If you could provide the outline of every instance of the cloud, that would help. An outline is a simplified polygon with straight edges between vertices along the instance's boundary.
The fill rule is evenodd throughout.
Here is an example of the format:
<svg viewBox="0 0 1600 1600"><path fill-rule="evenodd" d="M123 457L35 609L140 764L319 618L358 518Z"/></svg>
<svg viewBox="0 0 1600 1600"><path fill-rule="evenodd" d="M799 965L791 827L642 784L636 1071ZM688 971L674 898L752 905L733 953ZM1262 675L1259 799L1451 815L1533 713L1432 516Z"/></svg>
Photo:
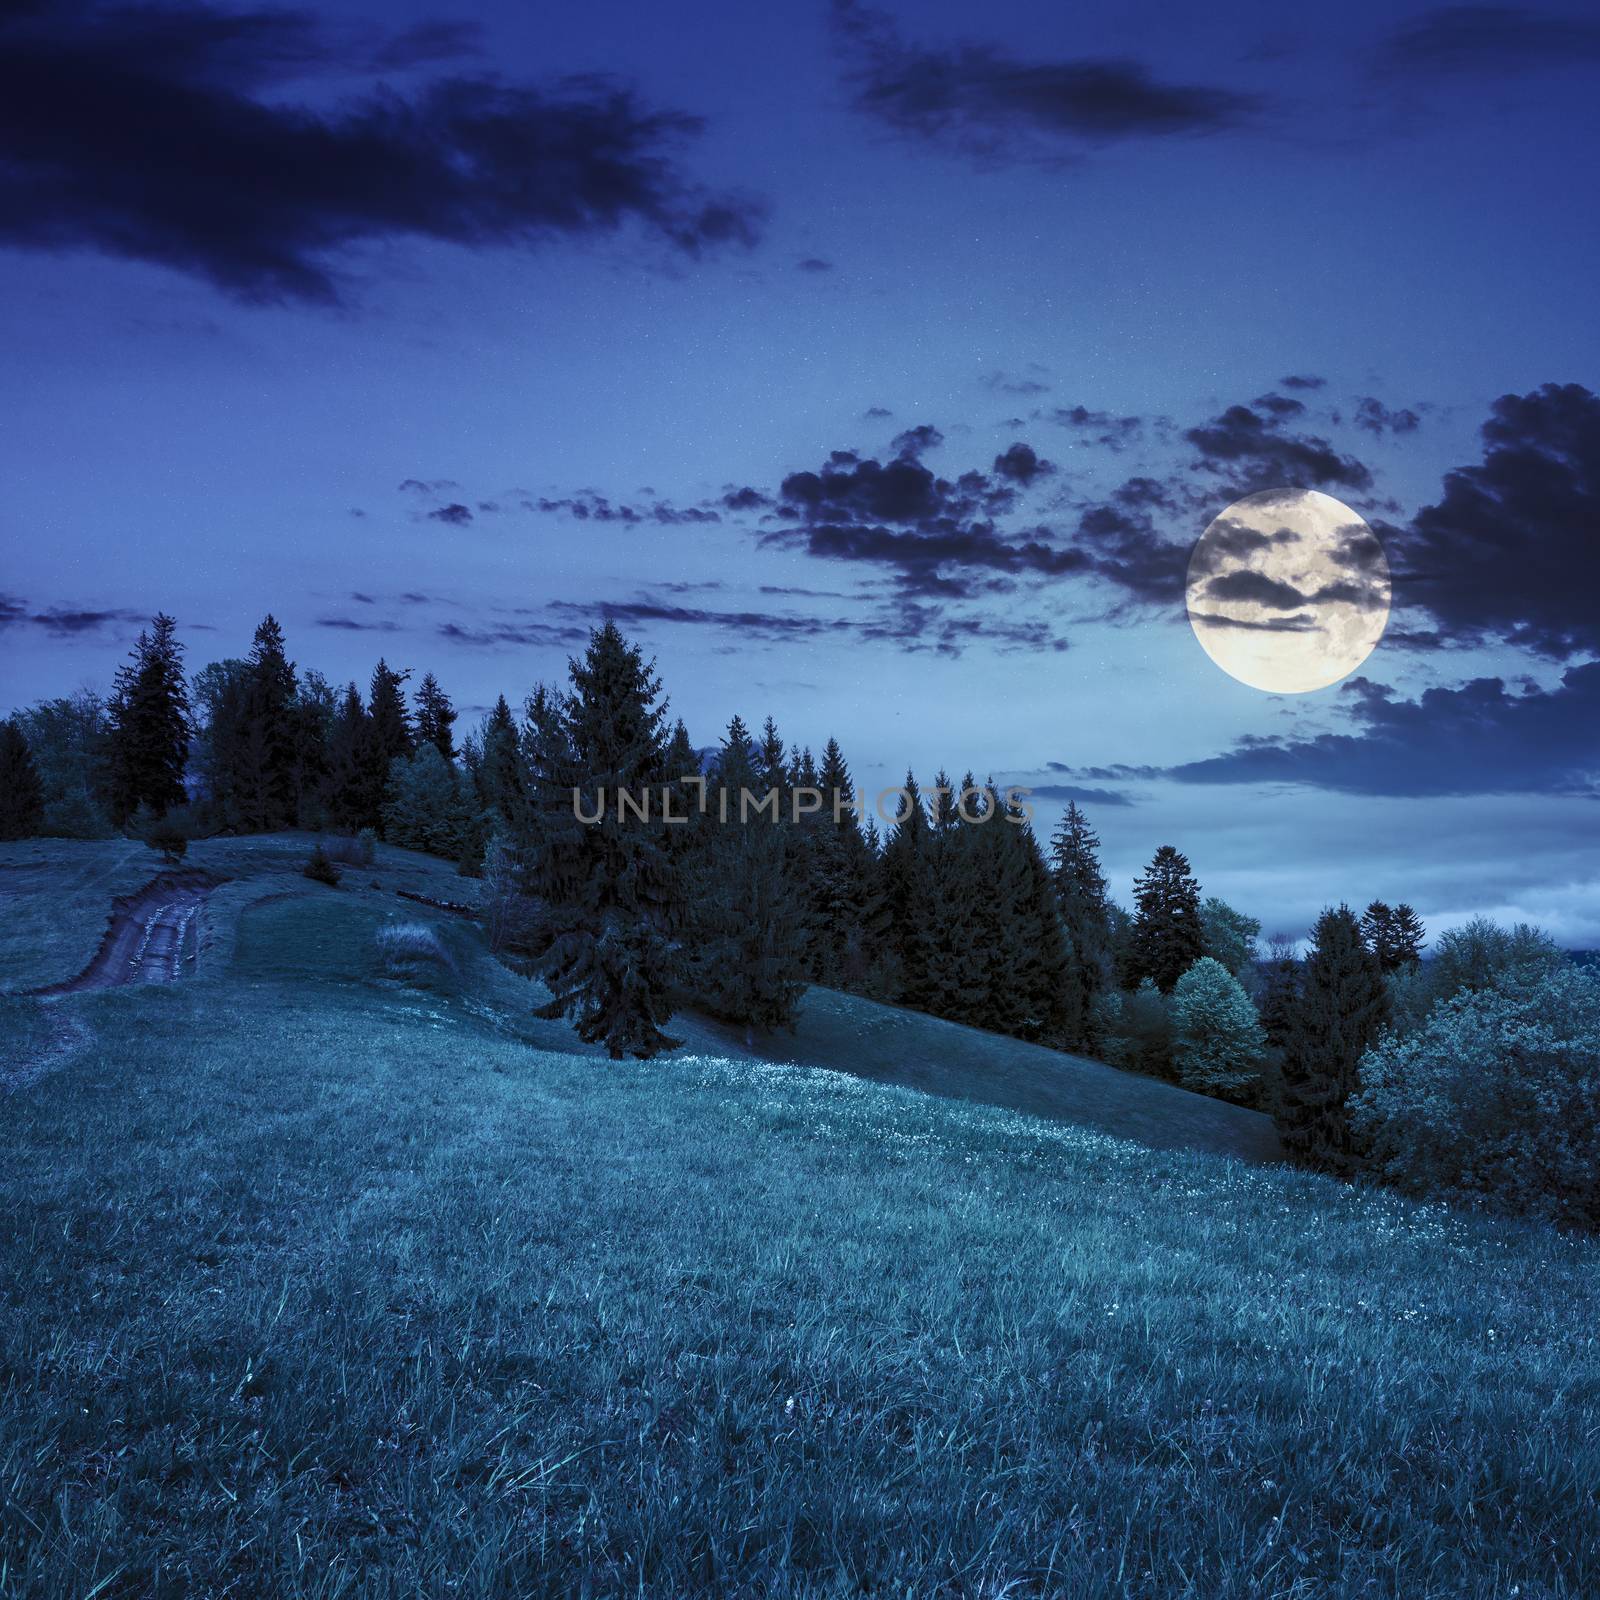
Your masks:
<svg viewBox="0 0 1600 1600"><path fill-rule="evenodd" d="M1431 688L1414 701L1396 699L1388 688L1357 677L1344 686L1360 731L1353 734L1325 733L1306 740L1251 739L1227 754L1171 768L1168 775L1184 783L1295 783L1353 795L1428 796L1505 793L1600 793L1600 744L1593 731L1600 726L1600 662L1568 668L1558 688L1512 694L1500 677L1481 678L1456 688Z"/></svg>
<svg viewBox="0 0 1600 1600"><path fill-rule="evenodd" d="M1266 574L1249 568L1240 568L1209 578L1204 587L1204 594L1217 601L1253 603L1285 611L1290 611L1308 604L1310 597L1292 584L1272 578Z"/></svg>
<svg viewBox="0 0 1600 1600"><path fill-rule="evenodd" d="M990 373L982 380L986 388L998 393L1024 397L1041 395L1050 391L1052 385L1045 380L1048 370L1036 363L1029 363L1028 369L1024 374L1014 375L998 370Z"/></svg>
<svg viewBox="0 0 1600 1600"><path fill-rule="evenodd" d="M1249 405L1235 404L1205 425L1187 430L1183 438L1196 449L1203 469L1229 477L1239 490L1284 487L1337 487L1360 490L1371 487L1372 472L1355 458L1339 453L1325 438L1288 431L1284 425L1287 418L1305 409L1301 403L1268 394Z"/></svg>
<svg viewBox="0 0 1600 1600"><path fill-rule="evenodd" d="M1106 807L1127 807L1133 804L1131 797L1120 791L1053 783L1027 786L1031 798Z"/></svg>
<svg viewBox="0 0 1600 1600"><path fill-rule="evenodd" d="M306 11L226 10L175 0L134 7L70 0L58 5L10 4L0 15L0 245L50 251L82 249L174 267L244 301L338 303L351 246L412 236L483 248L607 233L631 223L685 256L755 239L760 207L738 197L706 194L680 168L677 151L702 128L697 117L648 107L627 87L591 78L541 90L488 77L444 77L410 90L386 86L317 110L282 94L284 86L318 73L370 71L374 61L329 40ZM411 67L458 54L471 43L470 24L424 23L388 41L389 67Z"/></svg>
<svg viewBox="0 0 1600 1600"><path fill-rule="evenodd" d="M1040 457L1032 447L1022 442L1015 442L993 460L993 472L998 477L1026 486L1041 478L1054 474L1057 469L1054 464Z"/></svg>
<svg viewBox="0 0 1600 1600"><path fill-rule="evenodd" d="M1501 78L1509 74L1600 62L1600 21L1519 7L1487 5L1459 5L1438 8L1406 22L1390 35L1379 54L1380 70L1405 76L1480 74Z"/></svg>
<svg viewBox="0 0 1600 1600"><path fill-rule="evenodd" d="M828 260L812 256L800 259L796 264L798 270L811 274L824 274L834 270L834 264Z"/></svg>
<svg viewBox="0 0 1600 1600"><path fill-rule="evenodd" d="M1280 387L1293 390L1308 391L1322 389L1326 384L1326 379L1319 376L1297 374L1283 377L1279 381Z"/></svg>
<svg viewBox="0 0 1600 1600"><path fill-rule="evenodd" d="M703 506L681 507L662 500L643 506L612 502L609 498L590 489L569 496L528 499L521 502L522 508L546 514L564 514L578 521L637 525L651 523L666 526L719 523L721 519L719 511ZM733 498L742 500L756 492L752 490L734 491ZM748 503L731 509L749 509Z"/></svg>
<svg viewBox="0 0 1600 1600"><path fill-rule="evenodd" d="M433 509L426 513L428 519L454 526L468 526L473 520L473 512L465 504L454 502Z"/></svg>
<svg viewBox="0 0 1600 1600"><path fill-rule="evenodd" d="M1145 420L1137 416L1115 416L1103 410L1093 410L1080 404L1070 407L1059 407L1044 414L1044 419L1082 435L1085 441L1113 451L1121 451L1142 438Z"/></svg>
<svg viewBox="0 0 1600 1600"><path fill-rule="evenodd" d="M1138 61L1087 57L1031 62L1014 58L991 46L920 47L904 40L890 19L851 0L835 0L833 14L857 108L902 135L945 145L982 159L1058 161L1091 147L1135 139L1215 133L1244 127L1257 120L1265 106L1259 97L1216 86L1163 82Z"/></svg>
<svg viewBox="0 0 1600 1600"><path fill-rule="evenodd" d="M1500 396L1481 428L1482 461L1446 473L1440 498L1417 514L1409 529L1390 531L1391 555L1398 551L1397 596L1430 612L1447 635L1495 635L1558 660L1600 649L1600 402L1600 398L1579 384L1548 384L1529 394Z"/></svg>
<svg viewBox="0 0 1600 1600"><path fill-rule="evenodd" d="M864 420L873 420L893 417L894 413L889 408L879 405L872 405L863 414Z"/></svg>
<svg viewBox="0 0 1600 1600"><path fill-rule="evenodd" d="M1420 425L1420 416L1415 410L1408 408L1392 409L1376 398L1368 396L1359 399L1353 420L1355 426L1378 436L1388 433L1396 435L1414 432Z"/></svg>
<svg viewBox="0 0 1600 1600"><path fill-rule="evenodd" d="M149 621L149 613L127 608L83 609L55 605L36 610L23 598L0 592L0 627L30 626L57 637L68 637L100 631L118 624L143 624Z"/></svg>
<svg viewBox="0 0 1600 1600"><path fill-rule="evenodd" d="M375 632L390 633L398 631L398 625L390 619L359 620L346 616L330 616L313 619L313 626L336 631L359 632Z"/></svg>

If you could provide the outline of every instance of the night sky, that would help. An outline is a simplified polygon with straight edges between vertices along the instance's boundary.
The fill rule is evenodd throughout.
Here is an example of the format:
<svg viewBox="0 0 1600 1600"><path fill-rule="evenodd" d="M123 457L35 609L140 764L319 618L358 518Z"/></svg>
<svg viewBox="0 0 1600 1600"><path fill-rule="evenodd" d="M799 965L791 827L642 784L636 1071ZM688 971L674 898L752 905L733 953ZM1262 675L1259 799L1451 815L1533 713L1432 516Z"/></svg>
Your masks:
<svg viewBox="0 0 1600 1600"><path fill-rule="evenodd" d="M1162 842L1185 849L1206 889L1297 935L1327 902L1410 899L1435 931L1477 913L1539 921L1569 946L1600 945L1600 328L1595 295L1600 247L1600 24L1591 10L1326 4L839 4L333 5L296 10L0 3L0 531L0 710L109 679L145 616L175 613L194 668L244 650L270 608L300 664L365 683L375 658L436 674L472 722L500 691L517 704L609 614L646 643L697 743L711 744L734 711L818 747L833 733L870 788L944 767L1035 787L1042 819L1076 796L1100 829L1116 894ZM1304 696L1262 694L1219 671L1186 623L1183 573L1200 531L1241 493L1282 486L1322 489L1361 513L1384 540L1395 588L1388 633L1354 678Z"/></svg>

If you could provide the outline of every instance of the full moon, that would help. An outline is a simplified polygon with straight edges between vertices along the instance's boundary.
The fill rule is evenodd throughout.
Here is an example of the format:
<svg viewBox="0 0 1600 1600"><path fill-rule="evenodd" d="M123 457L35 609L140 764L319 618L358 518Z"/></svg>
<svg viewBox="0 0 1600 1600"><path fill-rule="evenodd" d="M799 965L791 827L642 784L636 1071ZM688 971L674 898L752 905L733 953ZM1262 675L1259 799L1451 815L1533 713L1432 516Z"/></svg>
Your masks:
<svg viewBox="0 0 1600 1600"><path fill-rule="evenodd" d="M1385 630L1391 602L1390 570L1381 542L1360 516L1335 498L1316 491L1281 489L1252 494L1233 503L1212 521L1194 547L1187 572L1187 610L1194 633L1213 662L1242 683L1272 693L1302 693L1328 687L1356 670L1371 653Z"/></svg>

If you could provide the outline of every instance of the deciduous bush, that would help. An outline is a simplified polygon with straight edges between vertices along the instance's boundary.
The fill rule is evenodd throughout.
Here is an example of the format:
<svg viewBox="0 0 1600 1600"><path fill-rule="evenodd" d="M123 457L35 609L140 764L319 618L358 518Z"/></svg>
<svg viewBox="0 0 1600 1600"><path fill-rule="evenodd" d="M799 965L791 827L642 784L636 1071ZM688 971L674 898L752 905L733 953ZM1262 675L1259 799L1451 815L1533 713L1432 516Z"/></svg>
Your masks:
<svg viewBox="0 0 1600 1600"><path fill-rule="evenodd" d="M1134 991L1108 995L1097 1007L1096 1025L1103 1030L1105 1059L1116 1065L1157 1076L1170 1076L1172 1063L1172 1020L1168 1002L1152 978L1146 977Z"/></svg>
<svg viewBox="0 0 1600 1600"><path fill-rule="evenodd" d="M352 836L339 836L324 842L321 847L329 860L348 866L370 866L375 859L376 837L372 828L364 828Z"/></svg>
<svg viewBox="0 0 1600 1600"><path fill-rule="evenodd" d="M1466 989L1437 1006L1410 1037L1389 1033L1366 1053L1360 1066L1360 1092L1351 1105L1353 1130L1365 1143L1367 1164L1388 1180L1416 1194L1463 1192L1500 1208L1600 1226L1600 980L1564 963L1515 970L1492 988Z"/></svg>
<svg viewBox="0 0 1600 1600"><path fill-rule="evenodd" d="M1256 1010L1237 978L1219 961L1208 955L1195 962L1178 981L1172 994L1173 1060L1181 1083L1202 1092L1241 1096L1257 1082L1267 1039Z"/></svg>

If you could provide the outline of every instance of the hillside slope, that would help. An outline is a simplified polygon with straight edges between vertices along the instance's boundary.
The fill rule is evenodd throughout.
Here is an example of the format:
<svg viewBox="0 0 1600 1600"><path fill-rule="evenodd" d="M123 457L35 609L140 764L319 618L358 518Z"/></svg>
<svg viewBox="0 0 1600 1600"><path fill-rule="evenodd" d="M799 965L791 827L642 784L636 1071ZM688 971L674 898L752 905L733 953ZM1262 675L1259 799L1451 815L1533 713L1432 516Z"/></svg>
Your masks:
<svg viewBox="0 0 1600 1600"><path fill-rule="evenodd" d="M393 896L309 888L242 909L229 946L187 982L57 999L90 1039L68 1064L10 1097L0 1178L0 1593L37 1597L603 1595L1241 1597L1299 1600L1574 1600L1600 1591L1600 1260L1594 1242L1452 1213L1272 1166L1139 1145L1009 1111L816 1070L687 1053L640 1065L544 1048L520 988L459 918L436 920L456 964L423 989L385 979L373 943Z"/></svg>

